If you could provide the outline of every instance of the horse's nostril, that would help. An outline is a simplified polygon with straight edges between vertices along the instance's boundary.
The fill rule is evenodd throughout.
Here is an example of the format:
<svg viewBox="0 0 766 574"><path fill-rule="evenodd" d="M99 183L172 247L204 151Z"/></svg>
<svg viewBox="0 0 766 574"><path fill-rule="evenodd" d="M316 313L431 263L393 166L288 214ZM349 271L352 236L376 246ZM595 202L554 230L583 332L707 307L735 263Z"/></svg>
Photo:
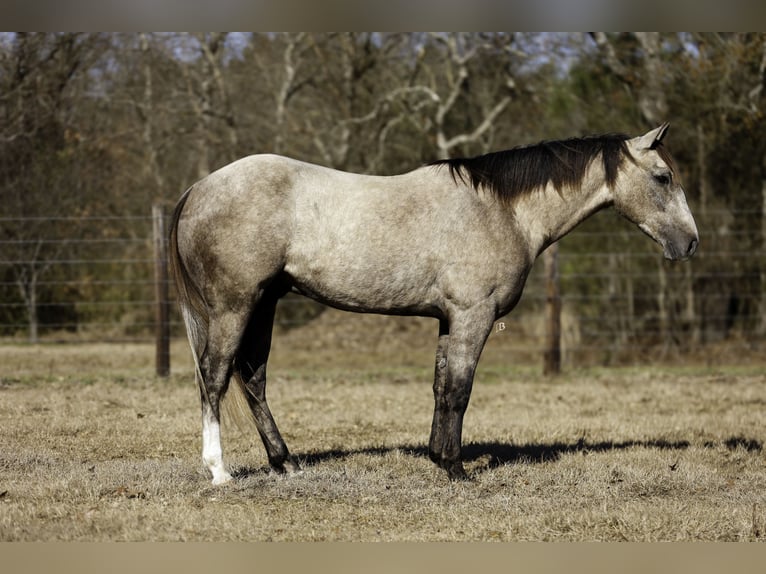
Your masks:
<svg viewBox="0 0 766 574"><path fill-rule="evenodd" d="M697 248L698 244L698 239L692 239L688 247L687 256L691 257L695 252Z"/></svg>

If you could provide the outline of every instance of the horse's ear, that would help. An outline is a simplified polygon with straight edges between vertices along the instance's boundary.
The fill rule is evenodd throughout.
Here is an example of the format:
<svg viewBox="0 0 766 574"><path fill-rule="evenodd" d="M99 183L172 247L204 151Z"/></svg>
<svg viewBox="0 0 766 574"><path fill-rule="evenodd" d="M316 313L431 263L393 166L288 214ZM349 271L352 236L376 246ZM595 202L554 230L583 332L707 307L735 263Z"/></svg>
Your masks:
<svg viewBox="0 0 766 574"><path fill-rule="evenodd" d="M649 150L655 149L665 136L670 125L667 121L660 126L648 132L644 135L638 138L638 148Z"/></svg>

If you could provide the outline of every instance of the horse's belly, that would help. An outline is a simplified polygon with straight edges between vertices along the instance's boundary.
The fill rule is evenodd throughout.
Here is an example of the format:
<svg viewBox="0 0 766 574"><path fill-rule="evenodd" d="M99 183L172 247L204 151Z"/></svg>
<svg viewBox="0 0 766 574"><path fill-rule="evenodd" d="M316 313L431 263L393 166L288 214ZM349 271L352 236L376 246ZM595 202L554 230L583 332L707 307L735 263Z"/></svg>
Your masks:
<svg viewBox="0 0 766 574"><path fill-rule="evenodd" d="M332 306L352 311L397 314L416 314L433 315L437 313L439 306L432 289L433 282L425 272L413 273L406 265L398 266L377 265L372 261L362 259L355 261L333 258L323 261L315 258L308 261L289 263L285 268L285 272L291 279L295 291Z"/></svg>

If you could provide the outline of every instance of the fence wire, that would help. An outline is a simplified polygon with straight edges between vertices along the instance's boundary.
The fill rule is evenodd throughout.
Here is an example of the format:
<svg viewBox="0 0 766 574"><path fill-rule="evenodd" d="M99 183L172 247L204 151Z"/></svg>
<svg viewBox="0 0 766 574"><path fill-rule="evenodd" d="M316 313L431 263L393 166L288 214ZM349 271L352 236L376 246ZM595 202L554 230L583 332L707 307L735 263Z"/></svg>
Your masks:
<svg viewBox="0 0 766 574"><path fill-rule="evenodd" d="M688 349L732 341L756 344L764 339L766 268L764 238L742 229L724 229L707 238L703 232L698 255L689 262L673 264L663 261L659 249L636 230L607 221L595 226L585 225L560 241L559 271L562 307L562 339L568 357L601 353L630 356L639 349L654 346ZM4 232L0 241L0 336L6 341L77 342L112 341L154 342L155 332L156 287L151 215L142 216L40 217L0 217L0 227ZM546 296L542 264L535 264L520 305L505 319L517 335L508 344L529 353L542 352L541 316ZM301 328L321 319L324 332L344 328L345 314L331 313L328 319L322 306L298 296L288 296L280 303L276 325L283 330ZM170 285L171 337L184 337L184 329L173 298L174 288ZM715 221L715 211L705 215Z"/></svg>

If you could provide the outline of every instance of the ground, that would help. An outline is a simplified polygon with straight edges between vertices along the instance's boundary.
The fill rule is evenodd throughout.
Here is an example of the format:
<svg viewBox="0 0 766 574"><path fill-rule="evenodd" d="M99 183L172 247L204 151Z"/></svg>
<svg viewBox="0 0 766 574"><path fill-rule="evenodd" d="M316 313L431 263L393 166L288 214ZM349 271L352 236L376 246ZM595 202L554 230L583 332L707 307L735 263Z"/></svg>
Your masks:
<svg viewBox="0 0 766 574"><path fill-rule="evenodd" d="M275 347L268 391L272 410L290 448L303 463L304 473L286 477L269 472L262 446L253 430L224 426L224 450L236 480L222 487L213 487L201 462L198 398L184 341L173 342L173 375L167 380L153 376L151 345L0 345L0 541L117 540L463 541L583 540L640 541L708 540L755 541L766 537L766 479L765 440L766 370L758 364L570 368L557 378L542 378L537 365L514 366L492 351L480 365L465 423L464 451L471 482L451 483L429 460L426 451L431 415L431 337L420 346L383 351L296 349L288 333Z"/></svg>

